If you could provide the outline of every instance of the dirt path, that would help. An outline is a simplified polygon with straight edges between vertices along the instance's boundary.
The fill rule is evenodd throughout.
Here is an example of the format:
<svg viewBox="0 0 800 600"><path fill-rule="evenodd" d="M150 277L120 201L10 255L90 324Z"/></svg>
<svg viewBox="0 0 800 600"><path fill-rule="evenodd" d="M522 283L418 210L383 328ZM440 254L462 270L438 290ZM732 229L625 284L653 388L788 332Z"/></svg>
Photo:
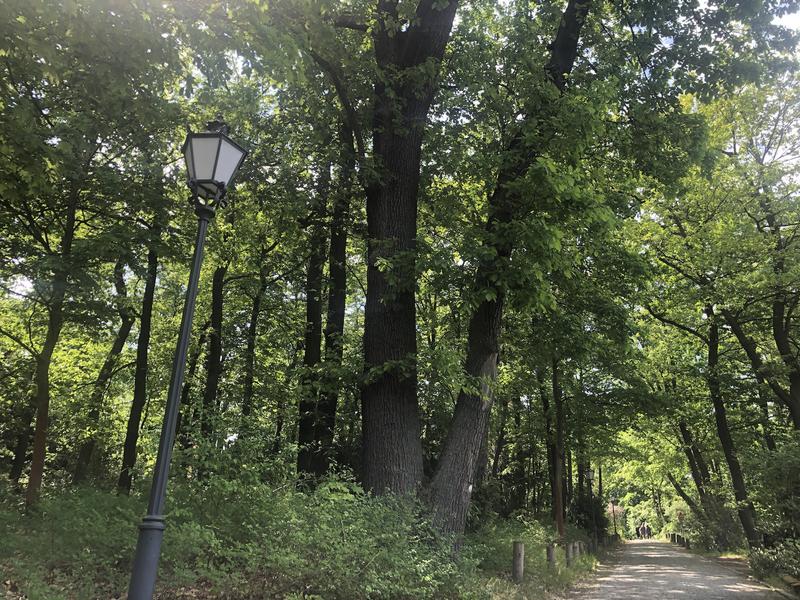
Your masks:
<svg viewBox="0 0 800 600"><path fill-rule="evenodd" d="M569 600L775 600L781 600L782 596L730 568L720 565L717 561L697 556L667 543L649 540L627 542L614 564L601 566L596 576L568 595Z"/></svg>

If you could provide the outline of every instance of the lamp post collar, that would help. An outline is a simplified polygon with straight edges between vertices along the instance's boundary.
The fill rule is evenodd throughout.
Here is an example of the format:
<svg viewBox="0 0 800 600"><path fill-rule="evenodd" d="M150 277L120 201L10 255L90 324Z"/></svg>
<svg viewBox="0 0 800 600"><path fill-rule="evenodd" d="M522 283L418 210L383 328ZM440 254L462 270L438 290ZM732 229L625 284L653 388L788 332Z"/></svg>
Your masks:
<svg viewBox="0 0 800 600"><path fill-rule="evenodd" d="M215 120L207 122L206 127L209 132L218 132L223 134L228 135L230 129L228 125L224 120L222 114L217 113Z"/></svg>

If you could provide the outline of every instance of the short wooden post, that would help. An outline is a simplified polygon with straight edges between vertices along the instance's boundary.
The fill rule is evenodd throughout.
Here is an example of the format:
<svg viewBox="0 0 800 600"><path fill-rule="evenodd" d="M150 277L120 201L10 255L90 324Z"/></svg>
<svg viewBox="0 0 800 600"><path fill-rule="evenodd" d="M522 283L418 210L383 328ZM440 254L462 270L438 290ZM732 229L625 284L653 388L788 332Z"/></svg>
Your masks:
<svg viewBox="0 0 800 600"><path fill-rule="evenodd" d="M568 567L572 565L573 559L572 543L567 542L564 546L565 550L565 554L566 564Z"/></svg>
<svg viewBox="0 0 800 600"><path fill-rule="evenodd" d="M512 576L514 583L522 583L524 576L524 543L520 541L513 541L513 555Z"/></svg>
<svg viewBox="0 0 800 600"><path fill-rule="evenodd" d="M553 543L549 543L546 548L546 555L548 567L554 568L556 564L555 547Z"/></svg>

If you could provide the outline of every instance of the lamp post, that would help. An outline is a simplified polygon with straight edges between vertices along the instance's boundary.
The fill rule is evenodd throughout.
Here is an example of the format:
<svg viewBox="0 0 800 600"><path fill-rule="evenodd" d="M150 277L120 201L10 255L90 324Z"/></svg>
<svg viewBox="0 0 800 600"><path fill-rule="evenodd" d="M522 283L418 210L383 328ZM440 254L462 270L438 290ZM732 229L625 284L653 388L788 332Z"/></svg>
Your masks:
<svg viewBox="0 0 800 600"><path fill-rule="evenodd" d="M227 136L228 128L219 115L216 120L207 124L208 131L200 133L189 133L182 149L186 163L191 193L190 201L198 218L198 230L178 341L173 363L165 413L160 439L147 513L139 527L139 534L127 600L151 600L153 596L165 525L164 510L169 470L179 411L180 397L202 262L204 245L207 229L217 210L226 206L225 195L247 152Z"/></svg>

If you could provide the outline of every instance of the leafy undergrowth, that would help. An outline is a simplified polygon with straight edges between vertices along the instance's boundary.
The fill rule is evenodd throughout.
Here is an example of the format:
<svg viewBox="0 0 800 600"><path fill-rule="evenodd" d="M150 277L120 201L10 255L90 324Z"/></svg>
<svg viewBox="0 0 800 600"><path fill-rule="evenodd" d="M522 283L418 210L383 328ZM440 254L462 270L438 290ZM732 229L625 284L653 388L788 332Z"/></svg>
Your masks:
<svg viewBox="0 0 800 600"><path fill-rule="evenodd" d="M545 590L560 589L593 565L587 556L567 570L561 554L556 568L547 568L544 550L549 534L541 524L523 519L497 520L469 535L458 556L453 556L451 540L441 537L425 523L420 506L394 498L373 498L351 483L330 480L311 493L212 479L200 485L176 484L171 490L168 525L160 570L158 599L213 598L230 600L285 599L427 599L540 598ZM84 488L43 499L35 512L23 513L15 495L0 493L0 588L8 597L35 600L75 600L124 598L137 524L144 512L144 501ZM515 538L526 542L526 582L520 587L509 582L512 542Z"/></svg>

